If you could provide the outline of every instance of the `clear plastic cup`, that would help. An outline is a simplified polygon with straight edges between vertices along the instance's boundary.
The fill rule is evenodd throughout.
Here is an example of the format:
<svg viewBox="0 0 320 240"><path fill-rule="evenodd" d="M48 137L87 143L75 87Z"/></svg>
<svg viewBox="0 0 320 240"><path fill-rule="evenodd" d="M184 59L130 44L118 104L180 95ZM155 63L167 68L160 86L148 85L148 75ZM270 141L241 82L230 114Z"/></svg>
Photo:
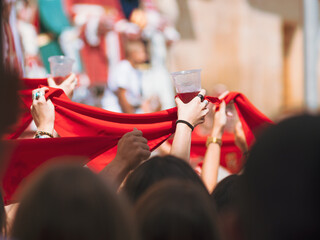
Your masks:
<svg viewBox="0 0 320 240"><path fill-rule="evenodd" d="M194 69L192 70L188 70L177 72L171 73L172 79L173 79L176 90L178 96L184 103L188 103L189 102L196 96L197 96L201 89L201 69Z"/></svg>
<svg viewBox="0 0 320 240"><path fill-rule="evenodd" d="M52 76L57 84L61 84L61 83L67 76L71 74L73 65L75 61L74 59L65 56L59 55L57 56L52 56L48 58L48 60L50 64L50 71Z"/></svg>

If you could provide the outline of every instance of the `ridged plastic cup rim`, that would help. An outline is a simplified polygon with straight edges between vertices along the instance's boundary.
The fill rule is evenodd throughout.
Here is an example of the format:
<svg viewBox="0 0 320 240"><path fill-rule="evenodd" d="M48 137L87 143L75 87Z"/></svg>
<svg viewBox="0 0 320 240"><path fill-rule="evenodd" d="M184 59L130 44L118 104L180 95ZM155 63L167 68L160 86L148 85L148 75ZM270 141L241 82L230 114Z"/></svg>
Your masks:
<svg viewBox="0 0 320 240"><path fill-rule="evenodd" d="M190 70L185 70L177 72L174 72L170 74L172 75L181 75L188 74L192 73L201 72L202 69L192 69Z"/></svg>
<svg viewBox="0 0 320 240"><path fill-rule="evenodd" d="M56 59L64 59L71 63L74 63L75 61L75 60L69 57L62 55L55 55L57 56L52 56L48 58L49 63L50 62L53 62L55 58ZM57 64L65 64L65 61L64 63L58 62L54 62Z"/></svg>

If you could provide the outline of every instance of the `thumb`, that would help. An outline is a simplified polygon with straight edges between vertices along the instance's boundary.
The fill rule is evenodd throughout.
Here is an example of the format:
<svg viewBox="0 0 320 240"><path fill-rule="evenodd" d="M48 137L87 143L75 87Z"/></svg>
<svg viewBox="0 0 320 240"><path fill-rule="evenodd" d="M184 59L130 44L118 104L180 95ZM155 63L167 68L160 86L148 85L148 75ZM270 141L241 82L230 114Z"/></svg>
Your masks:
<svg viewBox="0 0 320 240"><path fill-rule="evenodd" d="M138 128L134 127L133 131L132 131L134 135L138 136L142 136L142 131L137 129Z"/></svg>
<svg viewBox="0 0 320 240"><path fill-rule="evenodd" d="M76 75L73 73L71 73L64 81L63 83L68 84L70 84L76 81Z"/></svg>
<svg viewBox="0 0 320 240"><path fill-rule="evenodd" d="M220 105L220 107L219 111L225 112L226 110L226 105L225 101L222 101Z"/></svg>
<svg viewBox="0 0 320 240"><path fill-rule="evenodd" d="M57 86L53 78L52 77L48 77L47 80L49 88L50 87L57 87Z"/></svg>
<svg viewBox="0 0 320 240"><path fill-rule="evenodd" d="M177 106L184 104L179 97L176 97L175 100Z"/></svg>

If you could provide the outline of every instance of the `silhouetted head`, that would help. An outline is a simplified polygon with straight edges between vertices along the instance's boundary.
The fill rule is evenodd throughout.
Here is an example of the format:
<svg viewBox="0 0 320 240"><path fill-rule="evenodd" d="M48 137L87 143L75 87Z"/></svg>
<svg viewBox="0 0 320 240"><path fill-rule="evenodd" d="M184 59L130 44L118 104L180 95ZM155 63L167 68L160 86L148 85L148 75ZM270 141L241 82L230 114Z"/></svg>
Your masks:
<svg viewBox="0 0 320 240"><path fill-rule="evenodd" d="M239 176L235 174L229 176L225 178L217 184L214 190L211 195L211 198L213 202L216 206L217 210L219 213L230 209L234 209L236 202L237 197L237 193L239 186Z"/></svg>
<svg viewBox="0 0 320 240"><path fill-rule="evenodd" d="M119 240L135 239L132 223L129 218L128 213L122 201L110 187L102 182L102 180L88 169L79 166L71 165L64 166L60 165L50 169L41 176L26 192L17 211L16 217L12 229L12 238L22 240L55 240L59 239L72 240L106 239Z"/></svg>
<svg viewBox="0 0 320 240"><path fill-rule="evenodd" d="M320 193L319 189L320 185L320 116L310 116L306 115L289 119L271 127L260 136L251 150L244 173L241 177L241 199L239 207L247 240L265 239L281 240L310 239L320 239Z"/></svg>
<svg viewBox="0 0 320 240"><path fill-rule="evenodd" d="M182 180L171 179L161 181L150 188L137 202L135 208L135 214L139 227L142 240L173 240L177 239L190 240L214 240L219 239L219 235L217 225L215 209L211 203L208 192L202 188L188 180Z"/></svg>
<svg viewBox="0 0 320 240"><path fill-rule="evenodd" d="M177 158L173 156L166 156L162 157L156 156L138 166L127 178L122 189L122 190L128 197L133 203L137 201L140 196L151 186L156 183L162 180L171 178L176 179L188 180L195 183L201 188L205 190L206 189L201 179L200 178L188 163L181 159Z"/></svg>

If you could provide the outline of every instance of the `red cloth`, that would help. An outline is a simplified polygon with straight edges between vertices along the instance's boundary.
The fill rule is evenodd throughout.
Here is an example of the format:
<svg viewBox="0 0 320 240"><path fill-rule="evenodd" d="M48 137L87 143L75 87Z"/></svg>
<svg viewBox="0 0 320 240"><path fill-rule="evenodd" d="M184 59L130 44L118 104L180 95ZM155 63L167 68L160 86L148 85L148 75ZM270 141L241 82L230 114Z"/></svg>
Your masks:
<svg viewBox="0 0 320 240"><path fill-rule="evenodd" d="M48 86L47 80L46 78L36 79L32 79L24 78L26 79L22 79L22 89L19 93L21 98L21 110L19 118L16 124L12 127L12 132L5 136L6 139L15 139L19 137L29 125L32 121L32 117L30 113L30 107L32 103L32 90L38 88L39 84L40 85Z"/></svg>
<svg viewBox="0 0 320 240"><path fill-rule="evenodd" d="M87 157L89 161L101 153L106 151L110 146L107 144L112 137L108 136L103 137L78 137L46 139L30 139L8 140L3 143L9 157L7 157L7 166L2 178L3 197L6 204L10 204L14 201L13 196L16 190L23 180L39 167L53 158L65 156L80 156ZM83 159L69 158L72 160L82 161ZM84 164L87 162L81 162Z"/></svg>
<svg viewBox="0 0 320 240"><path fill-rule="evenodd" d="M237 173L242 169L243 163L241 162L242 158L242 153L240 149L235 145L234 139L234 135L230 133L224 133L222 139L223 144L221 150L220 161L220 165L224 167L230 171L232 173ZM202 161L205 155L207 148L206 149L206 144L207 136L201 136L194 134L192 135L191 152L190 157L191 159L195 159L197 161L201 160L200 166L202 167Z"/></svg>
<svg viewBox="0 0 320 240"><path fill-rule="evenodd" d="M76 155L87 156L92 160L87 165L92 169L99 171L110 162L115 154L116 150L115 146L122 135L130 131L135 127L142 131L144 136L147 140L151 150L155 149L171 135L175 130L175 122L177 119L177 109L173 108L159 112L147 114L127 114L110 112L105 110L73 102L67 97L61 89L51 88L46 94L46 98L50 98L55 107L55 129L62 138L50 139L6 140L7 144L12 144L20 146L14 150L9 163L9 167L6 171L3 178L3 184L4 194L6 201L10 200L14 191L22 180L38 167L50 158L65 155ZM254 139L254 130L267 123L273 122L260 112L248 101L246 97L239 93L229 93L225 100L227 104L233 99L249 145ZM30 109L31 99L31 93L29 90L30 95L24 94L21 95L25 104L26 108ZM28 124L21 122L17 129L20 131ZM201 151L205 151L204 139L201 139ZM206 97L211 101L219 103L218 98ZM30 114L27 111L25 120L30 118ZM194 138L193 145L198 141Z"/></svg>

